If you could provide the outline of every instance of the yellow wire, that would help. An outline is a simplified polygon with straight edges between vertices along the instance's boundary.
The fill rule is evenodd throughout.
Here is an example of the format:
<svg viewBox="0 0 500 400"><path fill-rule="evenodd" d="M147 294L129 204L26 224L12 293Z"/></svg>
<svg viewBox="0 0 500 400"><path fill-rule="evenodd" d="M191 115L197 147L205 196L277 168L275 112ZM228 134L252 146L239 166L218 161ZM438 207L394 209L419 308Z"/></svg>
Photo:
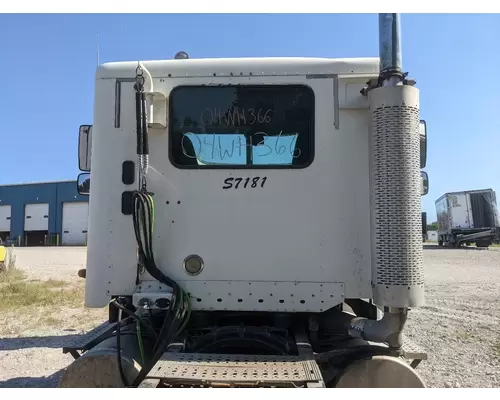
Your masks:
<svg viewBox="0 0 500 400"><path fill-rule="evenodd" d="M152 234L154 231L154 201L151 195L148 195L149 200L151 205L151 214L152 230Z"/></svg>

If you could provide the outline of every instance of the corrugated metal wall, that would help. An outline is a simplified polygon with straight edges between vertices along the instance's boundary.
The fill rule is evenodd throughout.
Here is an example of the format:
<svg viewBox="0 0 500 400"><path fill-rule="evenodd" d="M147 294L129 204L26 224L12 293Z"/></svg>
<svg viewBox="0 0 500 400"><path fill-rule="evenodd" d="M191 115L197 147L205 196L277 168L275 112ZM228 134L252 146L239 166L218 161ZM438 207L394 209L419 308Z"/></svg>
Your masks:
<svg viewBox="0 0 500 400"><path fill-rule="evenodd" d="M88 201L88 196L80 196L77 191L76 181L66 181L64 182L56 182L25 184L0 186L0 205L11 205L11 228L10 237L13 238L21 237L21 245L25 244L24 243L25 204L49 203L49 208L48 233L53 235L62 233L62 204L65 202L77 202Z"/></svg>

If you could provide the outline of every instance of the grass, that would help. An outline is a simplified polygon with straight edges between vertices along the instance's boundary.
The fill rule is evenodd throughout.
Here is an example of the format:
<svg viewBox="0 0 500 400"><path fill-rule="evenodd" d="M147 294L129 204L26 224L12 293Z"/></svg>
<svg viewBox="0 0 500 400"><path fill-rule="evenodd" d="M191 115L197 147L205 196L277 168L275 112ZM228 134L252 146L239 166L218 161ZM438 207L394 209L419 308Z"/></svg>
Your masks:
<svg viewBox="0 0 500 400"><path fill-rule="evenodd" d="M42 329L59 327L68 323L65 318L70 309L84 309L84 285L71 285L70 283L58 280L33 281L27 280L25 275L19 269L11 268L6 273L0 273L0 336L9 335L19 336L24 334L31 329Z"/></svg>
<svg viewBox="0 0 500 400"><path fill-rule="evenodd" d="M10 268L5 272L1 272L0 275L0 285L4 284L21 280L25 278L24 274L19 270L14 268L14 269Z"/></svg>
<svg viewBox="0 0 500 400"><path fill-rule="evenodd" d="M13 247L4 247L2 244L1 247L6 250L5 251L4 259L0 261L0 275L1 275L16 267L16 257L14 252Z"/></svg>
<svg viewBox="0 0 500 400"><path fill-rule="evenodd" d="M83 287L69 287L66 282L51 279L39 282L26 281L23 274L19 271L14 269L9 271L2 276L0 282L0 297L2 300L0 303L0 311L5 311L10 309L28 307L37 307L58 306L77 307L82 305L83 299Z"/></svg>
<svg viewBox="0 0 500 400"><path fill-rule="evenodd" d="M76 331L88 330L95 325L95 321L107 318L107 307L100 309L87 309L84 305L84 281L68 282L52 279L44 280L32 279L24 274L22 270L16 267L16 261L13 247L8 249L5 267L0 272L0 337L6 336L23 336L38 335L48 329L55 329L70 328Z"/></svg>
<svg viewBox="0 0 500 400"><path fill-rule="evenodd" d="M63 281L50 279L45 281L32 281L26 280L26 276L16 266L16 258L12 248L7 248L7 255L4 269L0 274L0 311L7 311L15 309L31 307L63 306L70 307L78 307L83 305L83 285L73 286Z"/></svg>

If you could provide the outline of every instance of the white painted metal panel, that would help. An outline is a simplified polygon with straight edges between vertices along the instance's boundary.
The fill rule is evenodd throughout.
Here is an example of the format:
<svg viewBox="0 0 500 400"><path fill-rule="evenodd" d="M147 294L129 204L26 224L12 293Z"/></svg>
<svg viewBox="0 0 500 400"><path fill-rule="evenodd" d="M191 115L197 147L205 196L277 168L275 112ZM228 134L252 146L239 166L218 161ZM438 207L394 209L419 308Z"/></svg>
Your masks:
<svg viewBox="0 0 500 400"><path fill-rule="evenodd" d="M40 203L36 204L25 204L25 231L48 231L49 213L49 203Z"/></svg>
<svg viewBox="0 0 500 400"><path fill-rule="evenodd" d="M149 71L152 77L165 79L168 75L175 78L188 78L199 77L212 79L214 75L225 78L227 83L237 71L248 77L250 72L255 76L258 70L260 76L288 76L292 75L301 76L310 75L337 74L341 76L364 75L370 78L378 76L379 70L379 61L378 57L364 58L336 58L278 57L270 57L266 58L220 58L192 59L181 62L177 60L161 60L143 61L142 65ZM134 78L137 65L137 60L127 62L113 62L100 65L96 72L97 80L113 79ZM146 90L150 89L148 80L146 80ZM154 91L157 91L156 82ZM205 84L208 79L204 79Z"/></svg>
<svg viewBox="0 0 500 400"><path fill-rule="evenodd" d="M11 224L11 206L9 205L0 205L0 232L10 232Z"/></svg>
<svg viewBox="0 0 500 400"><path fill-rule="evenodd" d="M438 241L438 231L428 231L427 234L427 240L430 241Z"/></svg>
<svg viewBox="0 0 500 400"><path fill-rule="evenodd" d="M470 203L468 194L464 193L457 193L455 194L449 194L448 200L451 212L451 228L470 228L472 221L471 222L472 216L469 211Z"/></svg>
<svg viewBox="0 0 500 400"><path fill-rule="evenodd" d="M269 70L256 67L253 77L223 77L211 79L213 84L307 84L315 93L315 160L308 168L292 170L183 170L173 167L168 156L168 129L150 129L150 169L148 175L148 189L155 193L155 227L153 241L156 263L165 274L191 289L191 296L201 299L198 309L219 309L241 307L229 297L237 294L227 288L228 282L238 282L237 286L258 286L258 290L244 292L242 301L252 304L257 292L263 296L268 282L282 282L285 286L306 284L311 299L328 283L339 287L330 296L338 301L343 296L353 298L371 298L371 288L370 190L369 139L370 114L361 97L340 106L337 130L335 126L335 87L332 75L350 70L350 60L343 60L341 64L320 62L302 74L301 62ZM132 295L136 290L137 261L135 236L131 216L123 214L120 206L122 193L130 188L122 183L120 166L123 161L136 158L135 112L133 82L122 80L120 92L116 90L115 81L106 79L97 81L92 144L92 193L90 197L89 226L93 233L89 238L87 255L86 306L101 307L107 304L109 294ZM266 302L269 312L275 309L291 311L300 307L319 311L325 306L314 301L272 304L269 298L293 297L284 287L277 287ZM256 190L221 190L222 184L227 177L263 177L267 177L266 186ZM168 97L175 86L206 84L208 79L194 75L188 78L154 79L154 91L163 93ZM203 257L204 267L201 275L189 277L183 269L183 260L192 253ZM167 289L145 274L140 277L145 287L160 291ZM120 78L134 78L136 64L127 65L128 73L120 74ZM347 77L341 77L338 84L339 93L346 93L346 84L351 83ZM324 79L307 79L307 73L324 74ZM226 293L220 301L207 293ZM119 92L119 113L113 97ZM210 75L219 72L215 65L211 65ZM239 74L239 70L231 69L231 73ZM203 61L199 61L200 75Z"/></svg>
<svg viewBox="0 0 500 400"><path fill-rule="evenodd" d="M61 243L64 245L69 245L76 246L85 245L87 240L88 218L88 213L89 209L88 202L68 202L63 203L62 216L62 238Z"/></svg>
<svg viewBox="0 0 500 400"><path fill-rule="evenodd" d="M254 282L250 285L246 282L219 281L210 283L217 286L217 292L213 292L207 282L199 281L177 281L188 292L196 295L196 300L192 304L192 310L214 310L227 309L237 311L265 311L274 310L279 311L306 312L323 311L335 306L344 301L344 288L342 283L292 282ZM148 287L142 288L133 295L133 302L138 307L141 300L148 298L153 305L157 298L165 297L170 298L164 291L152 290Z"/></svg>

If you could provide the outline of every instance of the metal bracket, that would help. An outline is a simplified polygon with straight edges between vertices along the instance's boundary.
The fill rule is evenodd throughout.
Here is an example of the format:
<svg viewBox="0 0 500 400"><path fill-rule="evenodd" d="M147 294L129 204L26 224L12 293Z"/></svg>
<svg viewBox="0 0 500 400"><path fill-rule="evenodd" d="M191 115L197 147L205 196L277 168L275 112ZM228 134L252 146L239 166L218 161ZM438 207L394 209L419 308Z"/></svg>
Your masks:
<svg viewBox="0 0 500 400"><path fill-rule="evenodd" d="M317 372L316 373L320 378L314 382L306 382L306 388L324 388L326 387L319 367L315 361L314 356L314 352L310 343L309 342L306 332L302 329L295 333L295 339L299 355L305 359L310 361L314 366Z"/></svg>
<svg viewBox="0 0 500 400"><path fill-rule="evenodd" d="M402 356L409 361L411 360L410 366L415 369L419 365L422 360L427 360L428 356L426 352L409 338L405 336L403 336Z"/></svg>
<svg viewBox="0 0 500 400"><path fill-rule="evenodd" d="M367 96L369 91L374 89L380 86L379 83L380 78L370 79L366 84L366 85L360 92L363 96ZM403 85L414 86L415 86L416 82L414 79L403 79ZM409 73L405 73L405 75L403 76L405 76Z"/></svg>
<svg viewBox="0 0 500 400"><path fill-rule="evenodd" d="M310 74L306 76L306 79L333 79L333 95L334 107L333 111L334 117L334 127L337 131L339 128L340 104L339 97L339 79L338 74Z"/></svg>

